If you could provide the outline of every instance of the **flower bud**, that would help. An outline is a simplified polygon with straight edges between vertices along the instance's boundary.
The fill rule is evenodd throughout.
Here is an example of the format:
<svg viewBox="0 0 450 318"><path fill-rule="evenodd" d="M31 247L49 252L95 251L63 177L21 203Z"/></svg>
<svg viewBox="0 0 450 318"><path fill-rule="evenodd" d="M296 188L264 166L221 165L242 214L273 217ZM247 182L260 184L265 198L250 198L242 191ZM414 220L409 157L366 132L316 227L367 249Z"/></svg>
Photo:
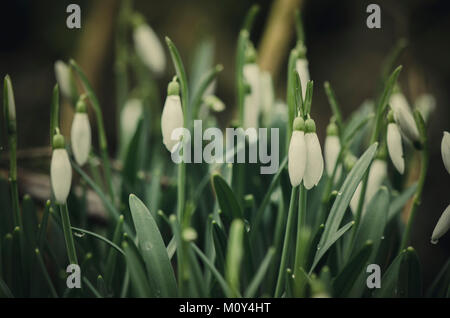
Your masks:
<svg viewBox="0 0 450 318"><path fill-rule="evenodd" d="M389 155L395 167L400 174L404 173L405 164L404 161L402 144L400 131L396 123L388 123L387 132L387 144Z"/></svg>
<svg viewBox="0 0 450 318"><path fill-rule="evenodd" d="M292 134L289 147L288 158L288 170L291 183L293 187L300 185L303 179L305 171L306 165L306 148L304 131L300 130L294 130Z"/></svg>
<svg viewBox="0 0 450 318"><path fill-rule="evenodd" d="M335 123L330 123L327 129L327 136L325 140L324 150L326 171L329 177L331 177L334 169L337 163L337 161L340 151L341 147L339 138L337 134L338 130ZM341 171L340 166L336 173L336 178L339 179Z"/></svg>
<svg viewBox="0 0 450 318"><path fill-rule="evenodd" d="M257 129L259 127L258 120L259 122L260 106L260 72L259 67L255 62L244 64L243 73L244 79L249 86L250 92L246 94L244 101L244 124L243 122L244 129L251 128Z"/></svg>
<svg viewBox="0 0 450 318"><path fill-rule="evenodd" d="M142 21L137 21L133 34L135 49L137 54L144 64L153 72L159 75L164 71L166 64L166 58L164 52L164 50L158 37L151 27Z"/></svg>
<svg viewBox="0 0 450 318"><path fill-rule="evenodd" d="M270 72L266 71L262 71L261 70L260 75L261 102L261 106L263 110L266 120L268 119L266 117L270 116L271 109L274 103L274 90L272 78Z"/></svg>
<svg viewBox="0 0 450 318"><path fill-rule="evenodd" d="M445 131L444 132L441 144L441 152L444 165L449 174L450 174L450 133Z"/></svg>
<svg viewBox="0 0 450 318"><path fill-rule="evenodd" d="M320 143L316 131L315 123L312 119L308 119L305 121L306 135L305 133L306 155L306 164L304 178L304 185L306 189L310 189L318 184L321 178L323 173L324 165L322 153Z"/></svg>
<svg viewBox="0 0 450 318"><path fill-rule="evenodd" d="M6 103L4 106L4 114L7 124L7 128L9 132L15 132L16 130L16 114L14 94L12 84L9 75L6 75L4 79L4 100Z"/></svg>
<svg viewBox="0 0 450 318"><path fill-rule="evenodd" d="M73 121L71 131L71 142L72 150L76 161L81 167L87 162L91 148L91 129L89 119L88 117L86 104L84 100L84 96L82 96L77 103L76 112Z"/></svg>
<svg viewBox="0 0 450 318"><path fill-rule="evenodd" d="M449 230L450 226L450 204L444 211L438 221L433 231L431 241L432 244L437 244L439 239Z"/></svg>
<svg viewBox="0 0 450 318"><path fill-rule="evenodd" d="M165 102L161 118L161 126L163 139L163 143L169 151L172 151L173 147L177 144L178 140L172 140L172 133L175 129L183 127L184 123L183 112L180 97L177 93L176 84L177 84L175 79L168 85L168 95Z"/></svg>
<svg viewBox="0 0 450 318"><path fill-rule="evenodd" d="M142 100L134 98L126 101L126 102L121 112L120 119L121 142L120 143L120 156L122 160L124 160L130 143L132 139L136 132L138 126L139 120L142 115L143 111Z"/></svg>
<svg viewBox="0 0 450 318"><path fill-rule="evenodd" d="M50 171L52 189L57 203L62 204L66 202L68 195L70 191L72 176L72 169L67 152L64 147L64 137L58 133L53 137L53 148Z"/></svg>
<svg viewBox="0 0 450 318"><path fill-rule="evenodd" d="M301 85L302 89L302 94L304 100L306 96L306 90L308 81L310 80L310 76L308 68L308 62L306 58L298 58L296 61L296 70L299 75Z"/></svg>
<svg viewBox="0 0 450 318"><path fill-rule="evenodd" d="M73 95L72 89L73 85L72 77L70 68L67 64L62 61L59 60L55 62L54 67L55 75L58 85L63 96L68 99L71 99Z"/></svg>
<svg viewBox="0 0 450 318"><path fill-rule="evenodd" d="M395 121L399 126L402 132L410 141L415 142L421 141L420 140L419 132L412 113L405 97L402 93L399 92L392 95L390 99L390 105L394 113L394 117Z"/></svg>

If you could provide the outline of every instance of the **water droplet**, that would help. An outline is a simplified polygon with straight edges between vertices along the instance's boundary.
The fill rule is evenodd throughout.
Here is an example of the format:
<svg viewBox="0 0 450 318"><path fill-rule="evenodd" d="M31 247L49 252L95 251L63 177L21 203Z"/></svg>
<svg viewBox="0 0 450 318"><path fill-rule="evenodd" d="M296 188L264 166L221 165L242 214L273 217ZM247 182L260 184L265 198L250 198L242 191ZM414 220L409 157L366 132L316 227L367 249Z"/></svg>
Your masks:
<svg viewBox="0 0 450 318"><path fill-rule="evenodd" d="M384 240L386 238L383 236L382 235L381 240Z"/></svg>
<svg viewBox="0 0 450 318"><path fill-rule="evenodd" d="M342 192L338 192L337 195L340 196L342 195Z"/></svg>
<svg viewBox="0 0 450 318"><path fill-rule="evenodd" d="M74 231L74 235L80 238L84 237L85 235L85 233L75 232Z"/></svg>

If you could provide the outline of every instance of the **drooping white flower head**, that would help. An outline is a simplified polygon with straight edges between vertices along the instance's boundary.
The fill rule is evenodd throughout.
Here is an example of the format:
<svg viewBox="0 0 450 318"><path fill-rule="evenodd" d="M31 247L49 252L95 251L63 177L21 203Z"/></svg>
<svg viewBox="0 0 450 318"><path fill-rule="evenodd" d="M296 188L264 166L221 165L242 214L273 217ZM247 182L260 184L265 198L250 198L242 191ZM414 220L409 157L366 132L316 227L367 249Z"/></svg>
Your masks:
<svg viewBox="0 0 450 318"><path fill-rule="evenodd" d="M314 120L308 118L305 122L305 133L306 155L306 164L304 178L304 185L306 189L310 189L318 184L322 176L324 167L324 163L320 143L318 137L316 133L316 128Z"/></svg>
<svg viewBox="0 0 450 318"><path fill-rule="evenodd" d="M338 135L338 130L337 125L332 121L327 128L327 136L325 140L324 150L325 160L325 166L327 174L330 178L332 176L334 169L337 163L337 161L341 148L340 141ZM341 167L337 167L335 178L339 179L341 172Z"/></svg>
<svg viewBox="0 0 450 318"><path fill-rule="evenodd" d="M65 98L70 99L72 96L72 84L73 86L71 72L70 68L67 64L62 61L59 60L55 62L54 66L55 76L59 87L62 94Z"/></svg>
<svg viewBox="0 0 450 318"><path fill-rule="evenodd" d="M179 140L172 140L172 133L175 129L184 127L183 111L179 94L179 85L175 78L168 84L168 95L165 102L161 118L161 125L163 140L164 144L169 151L172 151L173 147L177 144Z"/></svg>
<svg viewBox="0 0 450 318"><path fill-rule="evenodd" d="M15 101L14 94L12 84L9 75L6 75L4 81L6 89L7 99L7 114L5 114L7 120L9 124L13 124L11 123L16 121L16 117Z"/></svg>
<svg viewBox="0 0 450 318"><path fill-rule="evenodd" d="M81 96L77 103L76 110L72 124L71 131L71 145L74 156L77 163L82 166L87 162L91 148L91 128L87 112L86 104L84 100L84 96Z"/></svg>
<svg viewBox="0 0 450 318"><path fill-rule="evenodd" d="M124 159L129 145L132 139L136 132L140 117L141 117L143 112L143 108L142 101L136 98L128 99L121 112L120 120L121 142L121 148L120 155L122 159Z"/></svg>
<svg viewBox="0 0 450 318"><path fill-rule="evenodd" d="M400 174L404 173L405 164L403 154L403 150L400 130L394 120L392 111L388 116L389 123L387 129L387 146L389 155L395 167Z"/></svg>
<svg viewBox="0 0 450 318"><path fill-rule="evenodd" d="M306 150L305 135L304 133L305 125L304 121L301 117L297 117L294 121L293 127L293 131L290 142L288 154L288 169L291 185L294 187L298 186L302 181L305 173L306 163L306 157L307 159Z"/></svg>
<svg viewBox="0 0 450 318"><path fill-rule="evenodd" d="M387 175L387 164L385 160L379 159L375 159L371 166L369 173L368 180L363 208L362 212L364 213L367 205L379 189L381 186ZM362 182L360 182L351 200L350 205L352 212L356 214L361 194Z"/></svg>
<svg viewBox="0 0 450 318"><path fill-rule="evenodd" d="M434 111L436 107L436 101L433 95L427 94L422 94L416 99L414 104L416 109L420 112L425 122L427 122L430 116Z"/></svg>
<svg viewBox="0 0 450 318"><path fill-rule="evenodd" d="M71 186L72 174L72 170L69 158L67 152L64 147L65 143L64 141L64 137L58 133L53 137L53 150L52 154L50 172L52 189L57 203L62 204L66 202Z"/></svg>
<svg viewBox="0 0 450 318"><path fill-rule="evenodd" d="M296 61L296 70L299 75L302 89L302 93L303 99L305 99L306 93L307 84L310 79L310 76L308 66L308 62L306 58L302 57L303 58L298 58Z"/></svg>
<svg viewBox="0 0 450 318"><path fill-rule="evenodd" d="M158 37L151 27L142 21L135 27L133 34L135 48L136 52L139 57L148 68L153 72L158 75L162 73L165 69L166 65L166 59L163 47Z"/></svg>
<svg viewBox="0 0 450 318"><path fill-rule="evenodd" d="M272 77L269 71L262 71L261 70L260 75L261 103L262 109L264 113L265 117L269 116L272 107L274 103L274 91Z"/></svg>
<svg viewBox="0 0 450 318"><path fill-rule="evenodd" d="M433 231L431 239L431 243L433 244L437 244L439 239L450 229L450 204L444 211L438 221Z"/></svg>
<svg viewBox="0 0 450 318"><path fill-rule="evenodd" d="M260 99L260 70L258 65L256 62L256 52L253 45L249 44L246 53L246 62L243 67L243 74L244 80L248 86L250 91L245 95L244 102L244 114L243 123L244 129L251 128L257 129L259 126L258 121L259 121L261 97Z"/></svg>
<svg viewBox="0 0 450 318"><path fill-rule="evenodd" d="M405 97L401 92L397 92L392 95L390 99L390 105L394 113L394 117L395 121L399 126L402 132L410 141L414 142L418 142L420 139L419 132L412 113L408 103Z"/></svg>
<svg viewBox="0 0 450 318"><path fill-rule="evenodd" d="M444 165L449 174L450 174L450 133L446 131L444 131L442 140L441 145L441 152Z"/></svg>

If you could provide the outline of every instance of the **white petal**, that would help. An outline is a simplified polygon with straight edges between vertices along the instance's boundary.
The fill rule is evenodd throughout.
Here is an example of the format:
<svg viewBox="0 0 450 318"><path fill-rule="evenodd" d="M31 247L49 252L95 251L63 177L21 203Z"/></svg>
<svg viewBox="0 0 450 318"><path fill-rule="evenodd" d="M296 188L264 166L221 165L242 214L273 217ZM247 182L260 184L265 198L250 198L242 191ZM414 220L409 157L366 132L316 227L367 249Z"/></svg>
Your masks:
<svg viewBox="0 0 450 318"><path fill-rule="evenodd" d="M339 137L337 136L327 136L325 140L324 150L326 169L327 173L330 178L332 174L338 158L340 150L340 144Z"/></svg>
<svg viewBox="0 0 450 318"><path fill-rule="evenodd" d="M162 73L164 71L166 63L166 58L164 52L164 50L158 37L150 26L146 24L142 24L135 29L133 34L136 52L140 58L147 66L152 71L158 74Z"/></svg>
<svg viewBox="0 0 450 318"><path fill-rule="evenodd" d="M163 139L163 143L170 152L175 145L179 140L172 140L172 131L176 129L184 126L183 112L182 109L180 97L175 95L171 95L166 98L161 118L161 126Z"/></svg>
<svg viewBox="0 0 450 318"><path fill-rule="evenodd" d="M58 84L62 94L67 98L71 98L72 94L71 75L70 69L68 65L62 61L56 61L54 66L55 74Z"/></svg>
<svg viewBox="0 0 450 318"><path fill-rule="evenodd" d="M76 113L72 124L71 131L71 143L72 149L76 162L82 167L87 161L91 148L91 129L87 113Z"/></svg>
<svg viewBox="0 0 450 318"><path fill-rule="evenodd" d="M65 149L55 149L52 154L50 174L51 174L51 181L53 192L55 196L56 201L61 204L65 203L69 194L71 185L72 175L72 170L68 155Z"/></svg>
<svg viewBox="0 0 450 318"><path fill-rule="evenodd" d="M261 105L263 110L266 115L268 115L274 103L274 91L271 73L263 70L261 73L260 85L261 93Z"/></svg>
<svg viewBox="0 0 450 318"><path fill-rule="evenodd" d="M303 59L297 59L296 64L296 70L299 75L302 88L302 95L304 99L306 95L306 90L308 81L310 80L310 76L308 68L308 62L306 59L302 58Z"/></svg>
<svg viewBox="0 0 450 318"><path fill-rule="evenodd" d="M387 144L389 155L395 167L400 174L404 174L404 164L405 166L403 155L403 151L400 131L398 127L395 123L389 123L387 129Z"/></svg>
<svg viewBox="0 0 450 318"><path fill-rule="evenodd" d="M293 187L300 185L303 178L305 172L306 162L306 148L304 132L302 131L294 131L291 138L289 147L288 160L288 170L291 183Z"/></svg>
<svg viewBox="0 0 450 318"><path fill-rule="evenodd" d="M139 120L143 112L143 108L141 100L137 99L129 99L125 104L121 112L120 120L121 140L121 156L123 160L126 153L128 146L136 131Z"/></svg>
<svg viewBox="0 0 450 318"><path fill-rule="evenodd" d="M390 97L390 104L393 110L394 114L394 118L396 122L399 126L402 132L409 140L414 141L419 141L419 133L412 113L410 109L407 101L404 95L400 93L396 93Z"/></svg>
<svg viewBox="0 0 450 318"><path fill-rule="evenodd" d="M444 133L441 144L441 152L444 165L449 174L450 174L450 133L445 131L444 132Z"/></svg>
<svg viewBox="0 0 450 318"><path fill-rule="evenodd" d="M416 99L415 104L415 109L417 109L421 114L425 122L427 122L430 116L434 111L436 107L436 102L435 97L429 94L422 94Z"/></svg>
<svg viewBox="0 0 450 318"><path fill-rule="evenodd" d="M450 226L450 205L449 205L442 214L437 223L434 229L432 234L431 243L436 244L440 238L441 237L449 230Z"/></svg>
<svg viewBox="0 0 450 318"><path fill-rule="evenodd" d="M323 172L324 165L322 153L320 143L316 133L305 133L306 155L307 157L304 178L304 184L306 189L310 189L314 186L318 184L322 176Z"/></svg>
<svg viewBox="0 0 450 318"><path fill-rule="evenodd" d="M259 128L258 122L260 110L260 73L258 65L255 63L249 63L244 65L243 72L244 78L250 87L250 93L245 96L244 105L244 129L251 128Z"/></svg>
<svg viewBox="0 0 450 318"><path fill-rule="evenodd" d="M379 189L387 175L387 165L384 160L376 159L372 164L369 173L367 186L366 190L365 199L363 205L362 213L364 213L367 205ZM352 198L350 203L350 207L353 213L356 214L361 194L362 182L360 182Z"/></svg>

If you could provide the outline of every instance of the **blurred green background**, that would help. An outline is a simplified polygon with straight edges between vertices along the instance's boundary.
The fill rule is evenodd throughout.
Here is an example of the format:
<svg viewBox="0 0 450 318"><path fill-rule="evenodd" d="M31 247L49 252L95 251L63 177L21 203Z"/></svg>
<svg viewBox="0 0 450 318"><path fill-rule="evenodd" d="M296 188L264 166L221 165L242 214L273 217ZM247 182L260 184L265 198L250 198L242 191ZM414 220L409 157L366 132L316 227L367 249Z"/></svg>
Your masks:
<svg viewBox="0 0 450 318"><path fill-rule="evenodd" d="M450 255L450 234L446 235L436 246L429 243L432 230L439 216L450 202L450 177L446 172L440 155L440 146L443 130L450 131L450 2L445 0L384 0L372 1L350 0L280 0L281 5L301 7L306 37L311 77L315 83L312 113L317 122L319 138L322 142L331 112L323 88L323 82L329 80L332 85L346 117L365 100L374 96L382 62L399 38L407 38L408 46L397 63L404 66L399 85L411 103L422 93L432 94L436 100L436 109L430 120L429 138L431 153L431 164L424 191L423 199L413 231L412 245L416 248L422 261L426 285ZM112 151L116 147L114 60L114 29L120 0L67 1L63 0L16 0L3 2L0 11L0 75L10 74L14 85L16 101L20 150L48 148L51 92L55 81L53 65L57 59L76 58L88 74L97 92L104 111L107 132ZM274 3L268 1L232 0L227 1L187 0L135 0L135 8L143 14L162 41L165 35L170 36L180 50L188 71L195 49L201 38L210 36L215 46L215 62L223 64L225 69L219 77L217 94L227 105L227 112L219 117L224 127L233 115L235 98L234 79L234 58L238 33L247 9L256 2L262 6L251 37L255 44L259 48ZM276 50L277 60L267 62L271 69L279 70L273 74L277 97L284 99L288 50L295 44L293 25L285 21L292 34L279 34L286 38L287 46ZM66 6L71 3L78 3L82 10L82 30L66 29ZM382 29L367 29L366 24L366 7L370 2L381 5ZM168 57L168 67L163 77L158 80L161 97L165 96L166 85L174 73ZM1 152L0 170L6 168L5 154ZM31 160L24 161L18 164L32 167L36 164Z"/></svg>

